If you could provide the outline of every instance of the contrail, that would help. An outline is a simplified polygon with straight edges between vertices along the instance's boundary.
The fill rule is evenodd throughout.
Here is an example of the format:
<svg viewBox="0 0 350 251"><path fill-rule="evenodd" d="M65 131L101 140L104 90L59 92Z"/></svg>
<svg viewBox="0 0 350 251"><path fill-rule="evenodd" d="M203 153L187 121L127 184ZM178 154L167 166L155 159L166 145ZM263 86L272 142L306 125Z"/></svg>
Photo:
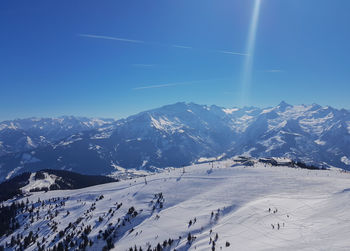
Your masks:
<svg viewBox="0 0 350 251"><path fill-rule="evenodd" d="M133 88L133 90L139 90L148 89L159 88L175 86L183 85L187 85L197 83L202 81L195 81L179 82L172 83L168 83L155 85L151 85L138 87Z"/></svg>
<svg viewBox="0 0 350 251"><path fill-rule="evenodd" d="M216 52L227 54L234 55L247 56L249 55L245 53L241 53L229 51L224 51L220 50Z"/></svg>
<svg viewBox="0 0 350 251"><path fill-rule="evenodd" d="M210 50L200 49L189 46L173 44L173 45L157 43L147 42L146 41L130 39L117 37L101 35L87 34L76 34L80 37L90 38L97 39L113 40L123 42L134 43L150 45L155 46L153 45L159 46L176 48L180 49L191 50L203 51L208 52L212 52L224 54L239 56L248 56L248 54L237 52L222 50Z"/></svg>
<svg viewBox="0 0 350 251"><path fill-rule="evenodd" d="M201 83L211 81L219 81L228 80L230 79L222 78L218 78L216 79L209 79L197 80L178 82L168 83L153 85L149 85L132 88L132 90L139 90L148 89L159 88L177 86L184 85L188 85Z"/></svg>
<svg viewBox="0 0 350 251"><path fill-rule="evenodd" d="M172 47L183 49L193 49L193 48L189 46L177 45L172 45Z"/></svg>
<svg viewBox="0 0 350 251"><path fill-rule="evenodd" d="M143 41L139 40L135 40L123 38L107 36L96 35L86 34L78 34L78 36L83 37L99 39L113 40L125 42L134 43L146 43Z"/></svg>
<svg viewBox="0 0 350 251"><path fill-rule="evenodd" d="M241 103L242 105L250 103L249 102L249 95L251 84L252 74L254 55L255 48L256 36L258 25L260 10L261 4L261 0L255 0L254 8L251 22L248 37L246 50L248 54L246 58L245 59L243 72L242 83L242 97Z"/></svg>

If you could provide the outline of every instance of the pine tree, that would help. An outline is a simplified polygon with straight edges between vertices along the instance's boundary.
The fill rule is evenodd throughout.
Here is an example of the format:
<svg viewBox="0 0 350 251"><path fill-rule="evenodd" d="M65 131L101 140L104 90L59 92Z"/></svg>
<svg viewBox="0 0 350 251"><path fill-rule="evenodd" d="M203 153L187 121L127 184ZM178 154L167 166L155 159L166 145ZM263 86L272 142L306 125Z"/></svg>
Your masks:
<svg viewBox="0 0 350 251"><path fill-rule="evenodd" d="M187 238L188 242L191 242L192 238L191 233L188 233L188 237Z"/></svg>
<svg viewBox="0 0 350 251"><path fill-rule="evenodd" d="M62 242L59 242L58 246L57 247L57 251L64 251L64 247Z"/></svg>

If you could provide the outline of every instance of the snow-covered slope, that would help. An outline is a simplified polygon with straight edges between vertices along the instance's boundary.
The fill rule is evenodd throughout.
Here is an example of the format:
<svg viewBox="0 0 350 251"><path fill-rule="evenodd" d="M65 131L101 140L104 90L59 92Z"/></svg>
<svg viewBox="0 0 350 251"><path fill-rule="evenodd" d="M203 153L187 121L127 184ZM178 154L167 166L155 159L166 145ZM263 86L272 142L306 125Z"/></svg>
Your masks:
<svg viewBox="0 0 350 251"><path fill-rule="evenodd" d="M42 176L44 176L40 179L37 179L36 177L36 173L33 173L30 175L28 184L21 188L21 191L25 193L27 193L34 189L41 190L47 189L48 191L50 187L51 186L56 183L55 182L57 178L58 177L54 175L50 175L50 174L46 172L42 172Z"/></svg>
<svg viewBox="0 0 350 251"><path fill-rule="evenodd" d="M80 174L63 170L59 170L47 169L48 170L43 170L32 173L24 173L17 176L4 182L0 183L0 202L7 200L11 198L22 196L35 191L63 190L79 189L82 188L111 182L115 182L118 180L112 177L100 176L93 176Z"/></svg>
<svg viewBox="0 0 350 251"><path fill-rule="evenodd" d="M33 210L31 214L25 209L16 217L20 227L8 236L0 238L0 246L10 242L14 235L13 244L17 242L17 235L22 236L18 243L25 244L24 237L35 236L36 241L30 242L33 238L27 238L27 250L37 250L37 241L46 248L65 242L69 247L86 246L86 250L100 250L107 245L114 250L128 250L135 247L145 250L150 246L154 248L165 241L166 250L211 250L214 241L216 250L347 250L350 245L348 234L350 227L350 192L349 173L338 170L316 171L284 167L273 167L267 164L257 163L253 166L242 166L231 160L208 163L177 169L169 169L155 175L82 189L80 190L39 192L23 199L24 204L28 198L28 208ZM188 242L189 232L193 238ZM15 244L9 250L19 246Z"/></svg>
<svg viewBox="0 0 350 251"><path fill-rule="evenodd" d="M216 106L209 106L190 103L178 103L143 112L127 118L87 131L77 132L44 147L38 147L24 153L36 162L23 160L23 153L8 154L0 158L0 180L4 179L26 171L30 172L46 168L70 170L87 174L109 174L121 169L135 169L149 171L153 171L158 168L177 167L194 163L201 158L214 158L221 156L250 155L254 157L287 157L309 163L324 164L350 170L350 135L349 131L350 119L350 112L344 109L340 110L329 107L323 107L315 104L293 106L282 101L278 106L264 109L250 107L229 109Z"/></svg>

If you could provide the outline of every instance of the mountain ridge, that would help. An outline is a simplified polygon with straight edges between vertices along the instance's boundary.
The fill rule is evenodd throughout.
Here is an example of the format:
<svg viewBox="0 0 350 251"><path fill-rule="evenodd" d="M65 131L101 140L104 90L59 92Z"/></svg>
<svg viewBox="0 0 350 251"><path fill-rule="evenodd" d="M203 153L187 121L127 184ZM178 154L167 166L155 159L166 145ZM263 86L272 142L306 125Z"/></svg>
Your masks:
<svg viewBox="0 0 350 251"><path fill-rule="evenodd" d="M79 130L48 144L30 148L29 150L9 153L0 157L0 180L22 172L39 170L47 168L69 170L89 174L100 174L107 175L121 170L130 169L152 171L167 167L178 167L194 163L201 157L216 157L224 154L228 157L239 155L250 155L254 157L286 157L312 164L334 166L349 170L350 148L350 112L344 109L337 109L329 106L323 107L317 104L307 105L290 105L283 101L278 106L265 108L252 107L234 108L225 108L214 105L210 106L181 102L142 112L123 119L112 121L104 121L101 126L87 128L87 130ZM2 141L0 129L0 142Z"/></svg>

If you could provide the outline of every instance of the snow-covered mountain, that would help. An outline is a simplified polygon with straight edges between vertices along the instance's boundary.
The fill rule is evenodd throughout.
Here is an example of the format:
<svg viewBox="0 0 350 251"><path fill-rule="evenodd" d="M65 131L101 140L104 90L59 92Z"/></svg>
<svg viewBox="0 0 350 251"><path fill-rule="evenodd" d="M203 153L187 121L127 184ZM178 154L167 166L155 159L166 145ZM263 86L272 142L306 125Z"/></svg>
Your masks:
<svg viewBox="0 0 350 251"><path fill-rule="evenodd" d="M127 169L146 170L151 171L167 167L177 167L197 162L200 158L204 158L243 155L250 155L254 157L287 157L305 162L320 165L330 165L350 170L350 111L315 105L302 105L292 106L282 101L278 106L264 109L254 107L236 108L229 109L216 106L209 106L190 103L179 103L140 113L130 117L98 126L94 129L77 132L46 146L36 148L30 151L13 153L5 155L0 158L0 180L25 171L33 171L49 168L70 170L87 174L109 174Z"/></svg>
<svg viewBox="0 0 350 251"><path fill-rule="evenodd" d="M8 153L20 152L33 149L51 144L57 141L77 133L88 130L104 127L111 124L114 120L110 119L92 119L81 117L63 116L58 118L38 118L18 119L10 121L4 121L0 123L0 156L4 155Z"/></svg>
<svg viewBox="0 0 350 251"><path fill-rule="evenodd" d="M171 168L154 175L76 190L37 192L15 201L7 201L0 209L0 245L7 250L110 250L196 250L349 250L350 240L347 235L350 228L350 206L349 173L337 170L312 170L273 166L268 164L254 161L251 166L242 166L239 161L229 159L219 162L200 164L178 169Z"/></svg>

